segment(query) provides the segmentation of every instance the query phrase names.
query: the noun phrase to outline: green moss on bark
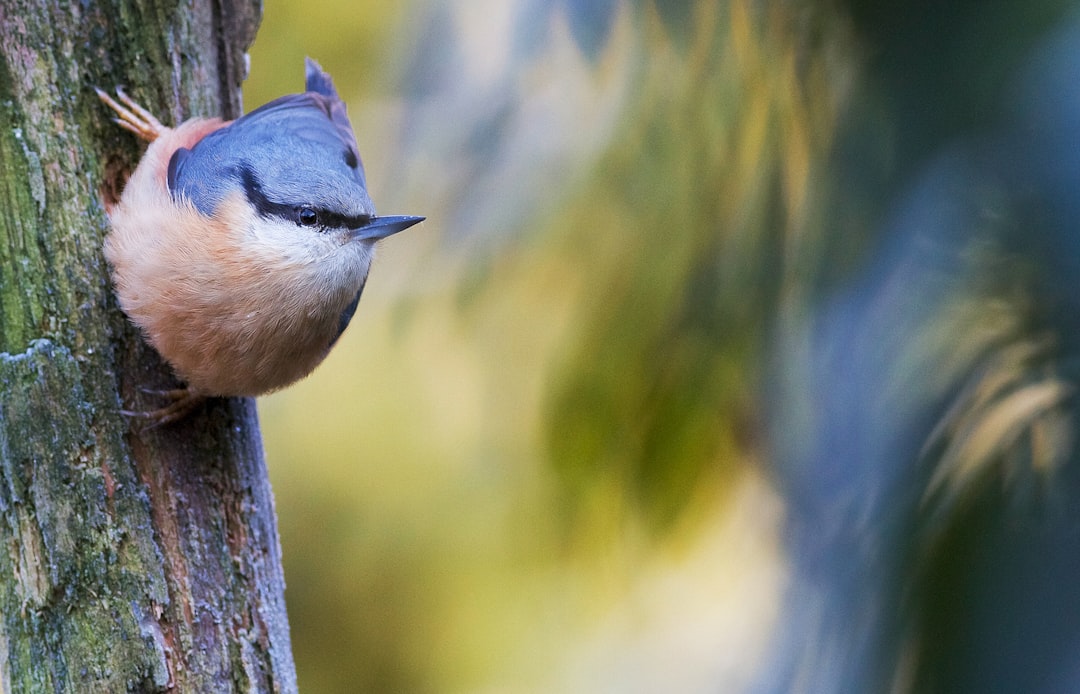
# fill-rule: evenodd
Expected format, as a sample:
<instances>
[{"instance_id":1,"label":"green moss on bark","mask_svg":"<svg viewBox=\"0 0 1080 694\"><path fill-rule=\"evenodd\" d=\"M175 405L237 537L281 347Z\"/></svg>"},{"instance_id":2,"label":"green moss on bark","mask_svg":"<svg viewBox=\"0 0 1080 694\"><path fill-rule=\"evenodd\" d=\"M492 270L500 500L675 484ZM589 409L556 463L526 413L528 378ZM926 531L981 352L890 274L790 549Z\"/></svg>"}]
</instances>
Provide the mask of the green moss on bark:
<instances>
[{"instance_id":1,"label":"green moss on bark","mask_svg":"<svg viewBox=\"0 0 1080 694\"><path fill-rule=\"evenodd\" d=\"M0 682L14 691L291 691L295 689L275 521L253 404L243 400L213 402L177 426L139 432L119 410L146 406L142 389L172 385L172 375L121 315L110 292L101 244L107 225L101 196L118 187L139 156L139 143L113 125L90 86L124 83L169 123L194 115L237 115L244 50L253 38L260 3L245 1L54 3L43 0L0 0L0 227Z\"/></svg>"}]
</instances>

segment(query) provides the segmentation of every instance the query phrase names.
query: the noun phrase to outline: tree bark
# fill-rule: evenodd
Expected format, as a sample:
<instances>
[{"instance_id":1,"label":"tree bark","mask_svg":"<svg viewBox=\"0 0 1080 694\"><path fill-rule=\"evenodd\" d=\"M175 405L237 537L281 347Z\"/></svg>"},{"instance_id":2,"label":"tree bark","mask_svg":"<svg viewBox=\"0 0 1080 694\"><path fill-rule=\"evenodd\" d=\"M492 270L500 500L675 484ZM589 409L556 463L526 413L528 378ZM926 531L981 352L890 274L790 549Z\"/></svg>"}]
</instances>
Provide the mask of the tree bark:
<instances>
[{"instance_id":1,"label":"tree bark","mask_svg":"<svg viewBox=\"0 0 1080 694\"><path fill-rule=\"evenodd\" d=\"M295 691L276 524L253 401L241 399L212 401L178 424L143 430L119 410L160 406L145 389L175 386L171 372L126 321L112 294L101 248L107 224L102 201L115 197L143 149L134 137L116 127L90 87L121 85L169 125L194 115L238 116L246 50L258 23L262 0L56 2L52 0L0 0L0 345L0 679L4 691Z\"/></svg>"}]
</instances>

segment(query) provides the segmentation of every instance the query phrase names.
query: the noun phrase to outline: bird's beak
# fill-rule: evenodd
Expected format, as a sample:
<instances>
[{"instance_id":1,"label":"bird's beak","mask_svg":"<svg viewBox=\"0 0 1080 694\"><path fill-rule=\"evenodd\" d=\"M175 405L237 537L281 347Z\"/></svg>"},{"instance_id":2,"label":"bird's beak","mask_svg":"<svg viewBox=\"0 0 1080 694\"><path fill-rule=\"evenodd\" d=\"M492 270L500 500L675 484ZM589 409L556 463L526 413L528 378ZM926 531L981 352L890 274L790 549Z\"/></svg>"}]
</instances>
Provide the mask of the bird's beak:
<instances>
[{"instance_id":1,"label":"bird's beak","mask_svg":"<svg viewBox=\"0 0 1080 694\"><path fill-rule=\"evenodd\" d=\"M351 230L351 238L357 240L378 240L397 233L425 220L425 217L413 216L382 216L372 218L370 222L358 228Z\"/></svg>"}]
</instances>

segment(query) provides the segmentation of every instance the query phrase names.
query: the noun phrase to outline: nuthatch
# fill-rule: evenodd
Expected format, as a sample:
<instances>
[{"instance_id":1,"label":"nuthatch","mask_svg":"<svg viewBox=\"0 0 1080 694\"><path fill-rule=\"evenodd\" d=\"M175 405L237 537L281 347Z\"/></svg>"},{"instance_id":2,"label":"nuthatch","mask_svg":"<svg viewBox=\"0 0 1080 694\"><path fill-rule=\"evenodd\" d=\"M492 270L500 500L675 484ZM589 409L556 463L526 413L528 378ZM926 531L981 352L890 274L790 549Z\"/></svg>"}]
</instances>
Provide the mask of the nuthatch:
<instances>
[{"instance_id":1,"label":"nuthatch","mask_svg":"<svg viewBox=\"0 0 1080 694\"><path fill-rule=\"evenodd\" d=\"M164 393L173 403L143 416L160 424L182 418L206 396L254 396L282 388L306 376L324 359L353 316L369 271L375 242L424 220L418 216L376 216L346 108L329 77L314 60L306 60L306 93L283 96L236 120L190 119L171 129L117 89L121 105L98 89L98 97L117 113L116 123L151 143L124 188L120 200L108 210L111 228L104 248L121 308L187 386Z\"/></svg>"}]
</instances>

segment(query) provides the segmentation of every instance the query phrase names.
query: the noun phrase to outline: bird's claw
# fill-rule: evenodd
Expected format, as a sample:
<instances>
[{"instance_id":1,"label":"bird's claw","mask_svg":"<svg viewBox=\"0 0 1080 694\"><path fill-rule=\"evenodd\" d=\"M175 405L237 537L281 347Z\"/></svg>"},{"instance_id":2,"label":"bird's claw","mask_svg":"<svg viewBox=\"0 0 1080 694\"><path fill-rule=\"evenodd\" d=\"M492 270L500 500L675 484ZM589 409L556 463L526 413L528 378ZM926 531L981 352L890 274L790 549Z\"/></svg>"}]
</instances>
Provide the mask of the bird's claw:
<instances>
[{"instance_id":1,"label":"bird's claw","mask_svg":"<svg viewBox=\"0 0 1080 694\"><path fill-rule=\"evenodd\" d=\"M96 93L100 100L112 109L118 116L112 120L121 127L133 133L147 142L153 142L166 128L146 109L133 100L124 92L123 88L118 86L115 91L121 103L119 103L98 87L94 87Z\"/></svg>"},{"instance_id":2,"label":"bird's claw","mask_svg":"<svg viewBox=\"0 0 1080 694\"><path fill-rule=\"evenodd\" d=\"M146 411L121 410L121 414L132 418L141 420L146 423L147 428L154 428L173 423L182 419L192 412L196 407L206 400L206 396L195 392L187 388L166 389L164 390L144 388L140 387L140 391L146 394L154 395L169 401L169 404L157 409Z\"/></svg>"}]
</instances>

